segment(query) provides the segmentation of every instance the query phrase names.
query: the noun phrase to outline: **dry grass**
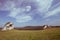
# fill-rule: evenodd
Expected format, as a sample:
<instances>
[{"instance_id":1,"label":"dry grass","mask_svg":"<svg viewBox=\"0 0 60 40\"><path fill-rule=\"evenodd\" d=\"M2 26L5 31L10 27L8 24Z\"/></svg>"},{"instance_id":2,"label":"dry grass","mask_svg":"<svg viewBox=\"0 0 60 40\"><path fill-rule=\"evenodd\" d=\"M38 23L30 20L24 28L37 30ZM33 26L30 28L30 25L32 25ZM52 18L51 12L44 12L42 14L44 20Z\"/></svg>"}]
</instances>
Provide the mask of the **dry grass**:
<instances>
[{"instance_id":1,"label":"dry grass","mask_svg":"<svg viewBox=\"0 0 60 40\"><path fill-rule=\"evenodd\" d=\"M5 31L4 32L0 31L0 40L60 40L60 28L50 28L52 29L40 30L17 30Z\"/></svg>"}]
</instances>

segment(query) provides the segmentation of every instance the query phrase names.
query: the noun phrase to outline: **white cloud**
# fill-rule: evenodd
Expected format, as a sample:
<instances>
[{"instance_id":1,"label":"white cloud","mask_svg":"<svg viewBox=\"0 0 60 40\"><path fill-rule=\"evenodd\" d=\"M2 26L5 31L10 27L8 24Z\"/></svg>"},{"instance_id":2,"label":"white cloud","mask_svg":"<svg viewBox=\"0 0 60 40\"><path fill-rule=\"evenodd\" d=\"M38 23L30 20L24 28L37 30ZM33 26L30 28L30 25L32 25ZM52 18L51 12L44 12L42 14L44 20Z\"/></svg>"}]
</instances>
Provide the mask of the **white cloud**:
<instances>
[{"instance_id":1,"label":"white cloud","mask_svg":"<svg viewBox=\"0 0 60 40\"><path fill-rule=\"evenodd\" d=\"M16 22L22 23L23 22L27 22L33 19L32 18L31 16L16 16Z\"/></svg>"},{"instance_id":2,"label":"white cloud","mask_svg":"<svg viewBox=\"0 0 60 40\"><path fill-rule=\"evenodd\" d=\"M26 6L26 8L25 8L27 12L31 10L31 6Z\"/></svg>"},{"instance_id":3,"label":"white cloud","mask_svg":"<svg viewBox=\"0 0 60 40\"><path fill-rule=\"evenodd\" d=\"M25 11L27 11L27 12L31 10L31 6L26 6L26 7L19 7L20 8L16 7L16 5L13 3L8 5L7 7L12 9L10 9L10 14L8 16L16 19L16 22L22 23L21 22L28 22L28 21L32 20L32 17L25 14L24 14ZM10 7L8 7L10 5ZM13 4L13 5L12 4ZM14 5L14 6L13 6ZM21 15L22 14L22 15Z\"/></svg>"},{"instance_id":4,"label":"white cloud","mask_svg":"<svg viewBox=\"0 0 60 40\"><path fill-rule=\"evenodd\" d=\"M44 18L45 18L58 14L60 11L60 6L58 7L57 8L53 10L48 12L48 13L45 14Z\"/></svg>"},{"instance_id":5,"label":"white cloud","mask_svg":"<svg viewBox=\"0 0 60 40\"><path fill-rule=\"evenodd\" d=\"M48 11L51 6L53 0L37 0L38 4L39 4L39 8L38 8L40 12L44 13L44 12Z\"/></svg>"},{"instance_id":6,"label":"white cloud","mask_svg":"<svg viewBox=\"0 0 60 40\"><path fill-rule=\"evenodd\" d=\"M60 2L59 2L50 8L51 10L55 9L55 8L60 6Z\"/></svg>"},{"instance_id":7,"label":"white cloud","mask_svg":"<svg viewBox=\"0 0 60 40\"><path fill-rule=\"evenodd\" d=\"M33 19L32 18L32 17L27 15L25 16L23 12L26 11L30 11L30 7L27 6L28 9L25 10L25 8L17 8L13 7L10 11L10 14L7 16L12 17L16 19L16 22L22 23L23 22L27 22ZM23 14L23 16L21 15L19 14Z\"/></svg>"},{"instance_id":8,"label":"white cloud","mask_svg":"<svg viewBox=\"0 0 60 40\"><path fill-rule=\"evenodd\" d=\"M14 17L20 13L20 9L14 8L10 11L10 12L9 16L12 17Z\"/></svg>"},{"instance_id":9,"label":"white cloud","mask_svg":"<svg viewBox=\"0 0 60 40\"><path fill-rule=\"evenodd\" d=\"M0 8L0 10L10 10L15 7L15 3L12 1L9 0L5 2L3 3L5 4L1 3L2 4Z\"/></svg>"},{"instance_id":10,"label":"white cloud","mask_svg":"<svg viewBox=\"0 0 60 40\"><path fill-rule=\"evenodd\" d=\"M20 4L25 0L22 0L20 1L20 0L18 0L17 4L14 1L11 1L10 0L5 3L4 5L2 5L2 8L0 7L0 10L9 10L10 11L10 14L7 16L12 17L16 19L16 22L27 22L29 21L32 20L32 17L28 15L24 14L25 11L29 12L31 10L31 7L30 4L27 7L26 5L23 5L23 7ZM47 12L51 6L53 0L34 0L34 3L36 1L36 3L35 4L37 4L38 7L37 9L38 9L36 12L38 11L42 13L43 16L45 14L45 16L44 17L46 18L48 17L57 14L58 12L60 12L59 10L60 10L60 7L57 8L54 10L48 12L48 13L44 13ZM17 5L20 5L18 8ZM25 1L30 2L28 0ZM21 16L21 14L25 16ZM1 5L1 2L0 5ZM41 15L40 13L39 14ZM21 2L21 1L23 1ZM18 2L20 2L18 3ZM33 15L33 13L32 14ZM32 1L32 0L31 0ZM19 3L20 3L20 4ZM21 7L20 6L21 6ZM34 11L34 10L33 11Z\"/></svg>"},{"instance_id":11,"label":"white cloud","mask_svg":"<svg viewBox=\"0 0 60 40\"><path fill-rule=\"evenodd\" d=\"M13 11L12 9L9 15L11 17L15 18L17 20L15 21L21 23L23 22L27 22L33 19L31 18L33 17L26 15L25 16L23 12L25 11L24 8L20 9L21 8L13 8ZM20 15L21 14L23 15Z\"/></svg>"}]
</instances>

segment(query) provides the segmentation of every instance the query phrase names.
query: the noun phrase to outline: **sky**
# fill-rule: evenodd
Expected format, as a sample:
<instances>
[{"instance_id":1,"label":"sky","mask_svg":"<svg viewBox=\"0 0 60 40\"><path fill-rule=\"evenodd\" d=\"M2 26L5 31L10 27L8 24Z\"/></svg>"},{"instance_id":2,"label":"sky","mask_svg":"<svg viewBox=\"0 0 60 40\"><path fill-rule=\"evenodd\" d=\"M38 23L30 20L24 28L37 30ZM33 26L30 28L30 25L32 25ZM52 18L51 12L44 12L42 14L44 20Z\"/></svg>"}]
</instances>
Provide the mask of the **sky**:
<instances>
[{"instance_id":1,"label":"sky","mask_svg":"<svg viewBox=\"0 0 60 40\"><path fill-rule=\"evenodd\" d=\"M0 25L2 26L7 22L14 22L12 23L16 26L15 27L30 26L35 26L48 25L52 25L56 26L54 25L60 26L60 0L0 0Z\"/></svg>"}]
</instances>

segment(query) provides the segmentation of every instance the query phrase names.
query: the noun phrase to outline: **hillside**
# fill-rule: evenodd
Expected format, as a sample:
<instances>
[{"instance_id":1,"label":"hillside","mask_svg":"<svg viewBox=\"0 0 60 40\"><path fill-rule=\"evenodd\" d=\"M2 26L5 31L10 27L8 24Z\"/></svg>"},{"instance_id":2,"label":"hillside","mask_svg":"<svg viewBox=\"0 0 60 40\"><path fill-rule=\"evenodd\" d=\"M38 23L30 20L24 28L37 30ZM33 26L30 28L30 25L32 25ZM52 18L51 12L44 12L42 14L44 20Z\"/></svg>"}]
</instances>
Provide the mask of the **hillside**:
<instances>
[{"instance_id":1,"label":"hillside","mask_svg":"<svg viewBox=\"0 0 60 40\"><path fill-rule=\"evenodd\" d=\"M43 30L44 26L45 25L41 26L30 26L20 27L14 29L23 30ZM60 26L49 26L46 28L60 28Z\"/></svg>"},{"instance_id":2,"label":"hillside","mask_svg":"<svg viewBox=\"0 0 60 40\"><path fill-rule=\"evenodd\" d=\"M41 30L16 30L16 29L8 31L2 31L4 32L0 31L0 40L60 40L60 28L49 28L51 29Z\"/></svg>"}]
</instances>

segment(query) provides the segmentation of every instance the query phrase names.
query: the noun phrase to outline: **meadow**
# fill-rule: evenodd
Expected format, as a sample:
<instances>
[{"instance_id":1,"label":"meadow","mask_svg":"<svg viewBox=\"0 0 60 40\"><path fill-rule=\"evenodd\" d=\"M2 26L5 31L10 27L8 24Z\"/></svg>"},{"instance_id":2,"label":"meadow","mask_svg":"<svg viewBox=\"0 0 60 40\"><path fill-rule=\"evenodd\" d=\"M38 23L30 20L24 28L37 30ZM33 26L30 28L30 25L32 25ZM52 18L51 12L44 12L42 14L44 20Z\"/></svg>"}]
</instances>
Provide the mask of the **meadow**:
<instances>
[{"instance_id":1,"label":"meadow","mask_svg":"<svg viewBox=\"0 0 60 40\"><path fill-rule=\"evenodd\" d=\"M60 40L60 28L49 28L51 29L39 30L16 30L16 29L8 31L0 31L0 40Z\"/></svg>"}]
</instances>

